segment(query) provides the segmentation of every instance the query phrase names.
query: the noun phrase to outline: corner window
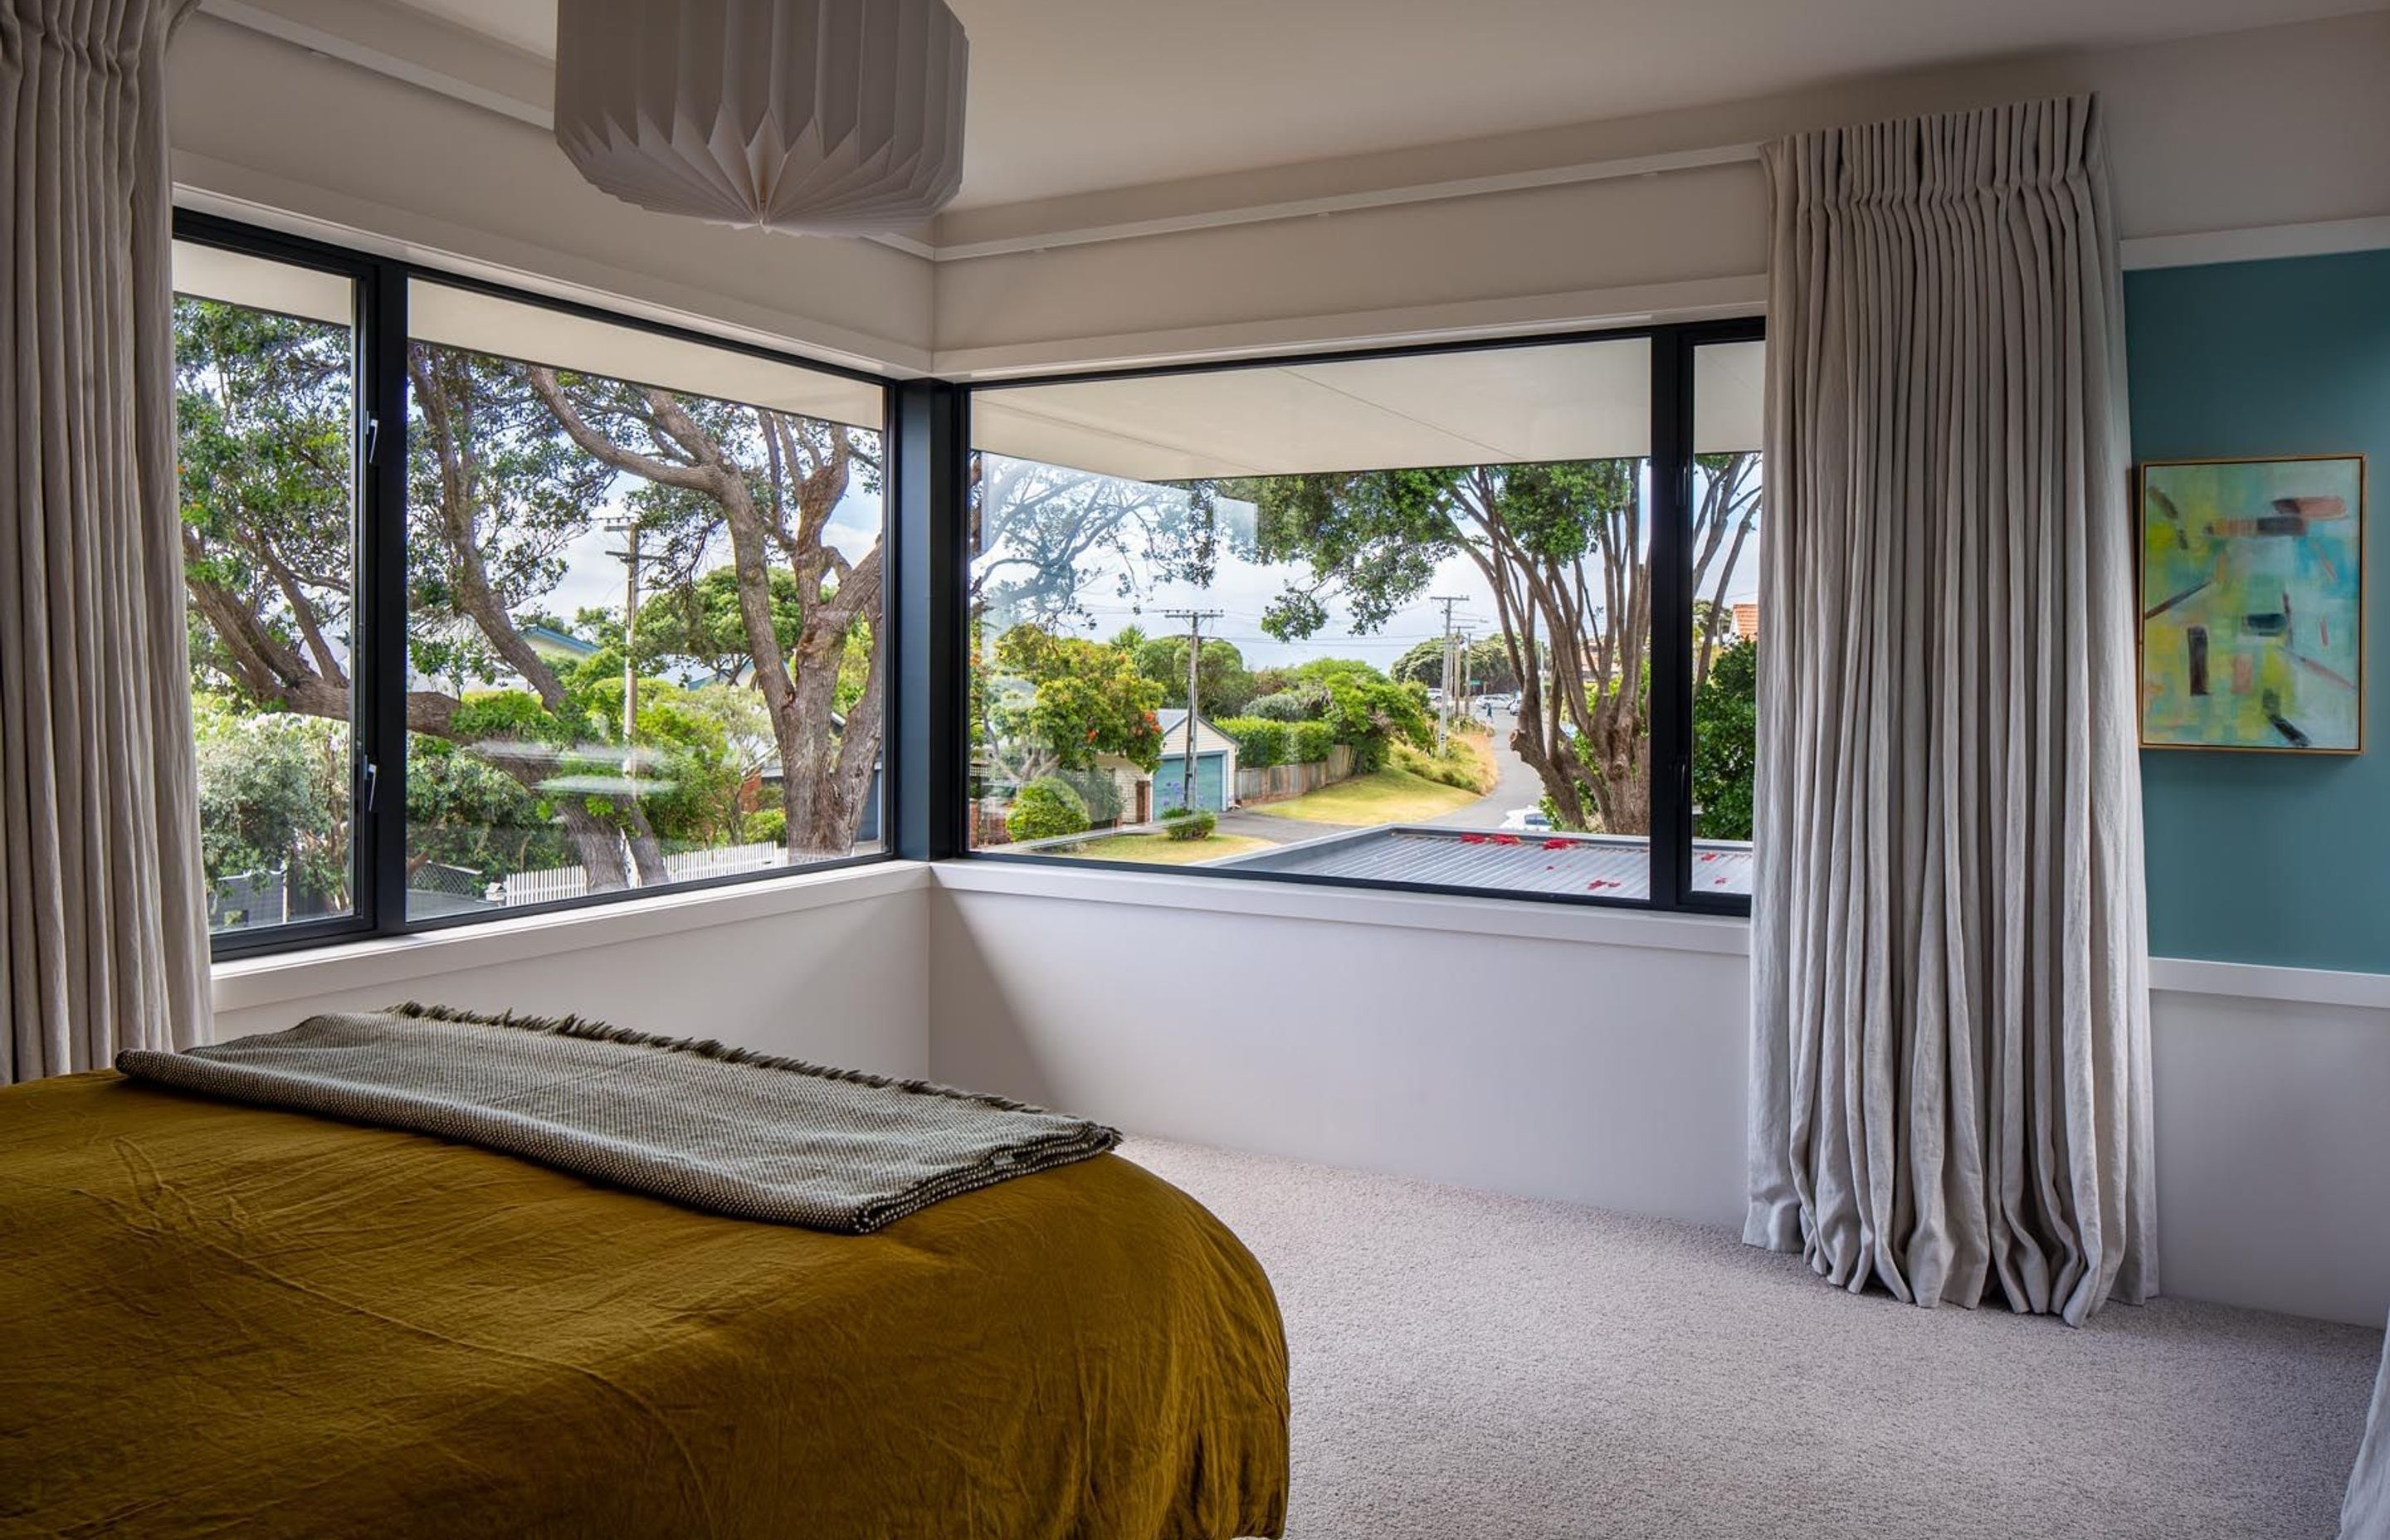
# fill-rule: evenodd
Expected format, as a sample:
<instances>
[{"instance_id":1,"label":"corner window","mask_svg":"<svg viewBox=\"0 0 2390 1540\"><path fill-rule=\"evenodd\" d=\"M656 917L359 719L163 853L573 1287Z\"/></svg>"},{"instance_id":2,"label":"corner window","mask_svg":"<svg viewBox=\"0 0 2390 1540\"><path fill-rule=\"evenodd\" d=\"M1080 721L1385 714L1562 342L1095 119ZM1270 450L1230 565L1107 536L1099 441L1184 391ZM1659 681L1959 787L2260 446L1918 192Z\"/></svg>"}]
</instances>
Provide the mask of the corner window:
<instances>
[{"instance_id":1,"label":"corner window","mask_svg":"<svg viewBox=\"0 0 2390 1540\"><path fill-rule=\"evenodd\" d=\"M414 918L475 913L817 863L879 848L883 774L882 393L878 387L420 279L411 285L408 340L406 908Z\"/></svg>"},{"instance_id":2,"label":"corner window","mask_svg":"<svg viewBox=\"0 0 2390 1540\"><path fill-rule=\"evenodd\" d=\"M183 213L174 244L178 461L204 861L218 955L381 933L842 862L882 851L889 619L883 567L884 382L413 271L408 264Z\"/></svg>"},{"instance_id":3,"label":"corner window","mask_svg":"<svg viewBox=\"0 0 2390 1540\"><path fill-rule=\"evenodd\" d=\"M1756 455L1744 446L1696 454L1674 539L1658 540L1654 416L1683 410L1662 396L1654 353L1690 348L1690 334L1666 331L1603 339L980 388L971 395L970 843L979 852L1066 861L1161 864L1227 875L1443 888L1602 902L1697 901L1652 835L1671 813L1704 884L1720 899L1749 892L1748 720L1739 760L1719 727L1704 735L1721 787L1699 814L1683 807L1685 744L1658 744L1654 679L1727 657L1733 608L1756 589ZM1723 341L1688 353L1703 379L1703 424L1676 423L1672 443L1743 434L1731 365L1757 382L1756 363ZM1654 648L1681 649L1655 670Z\"/></svg>"}]
</instances>

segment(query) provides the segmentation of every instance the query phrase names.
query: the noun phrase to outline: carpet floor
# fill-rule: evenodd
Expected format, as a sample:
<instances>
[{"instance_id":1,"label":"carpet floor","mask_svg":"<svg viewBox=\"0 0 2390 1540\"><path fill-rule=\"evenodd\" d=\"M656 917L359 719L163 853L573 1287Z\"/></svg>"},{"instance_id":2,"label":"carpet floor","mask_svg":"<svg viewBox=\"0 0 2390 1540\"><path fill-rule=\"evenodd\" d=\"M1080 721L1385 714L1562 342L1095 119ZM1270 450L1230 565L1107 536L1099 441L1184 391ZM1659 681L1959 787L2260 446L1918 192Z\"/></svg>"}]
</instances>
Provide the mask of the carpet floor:
<instances>
[{"instance_id":1,"label":"carpet floor","mask_svg":"<svg viewBox=\"0 0 2390 1540\"><path fill-rule=\"evenodd\" d=\"M1531 1540L1549 1536L1694 1537L1893 1535L1927 1540L2229 1536L2330 1540L2384 1341L2380 1332L2185 1301L2108 1308L2083 1330L1993 1308L1925 1310L1832 1289L1794 1258L1747 1249L1724 1231L1137 1138L1123 1152L1196 1196L1240 1235L1273 1277L1291 1348L1294 1445L1289 1535L1303 1540Z\"/></svg>"}]
</instances>

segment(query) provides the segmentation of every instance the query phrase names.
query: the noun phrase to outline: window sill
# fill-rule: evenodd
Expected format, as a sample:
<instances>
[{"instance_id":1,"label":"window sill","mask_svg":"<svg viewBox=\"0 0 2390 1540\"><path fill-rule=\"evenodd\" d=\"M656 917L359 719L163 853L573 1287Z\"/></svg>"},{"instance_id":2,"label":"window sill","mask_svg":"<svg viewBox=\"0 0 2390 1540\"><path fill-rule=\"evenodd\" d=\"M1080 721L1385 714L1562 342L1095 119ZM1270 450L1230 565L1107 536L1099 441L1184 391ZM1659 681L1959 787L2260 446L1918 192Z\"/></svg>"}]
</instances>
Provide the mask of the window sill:
<instances>
[{"instance_id":1,"label":"window sill","mask_svg":"<svg viewBox=\"0 0 2390 1540\"><path fill-rule=\"evenodd\" d=\"M843 869L631 899L617 903L219 962L212 969L214 1008L238 1010L341 990L400 985L416 979L796 913L919 890L929 882L929 868L922 863L890 860Z\"/></svg>"},{"instance_id":2,"label":"window sill","mask_svg":"<svg viewBox=\"0 0 2390 1540\"><path fill-rule=\"evenodd\" d=\"M1436 892L1408 892L1174 873L1078 870L1024 860L965 859L938 863L934 880L949 892L1031 896L1110 905L1121 904L1317 921L1430 930L1445 932L1741 956L1748 954L1748 921L1737 916L1714 917Z\"/></svg>"}]
</instances>

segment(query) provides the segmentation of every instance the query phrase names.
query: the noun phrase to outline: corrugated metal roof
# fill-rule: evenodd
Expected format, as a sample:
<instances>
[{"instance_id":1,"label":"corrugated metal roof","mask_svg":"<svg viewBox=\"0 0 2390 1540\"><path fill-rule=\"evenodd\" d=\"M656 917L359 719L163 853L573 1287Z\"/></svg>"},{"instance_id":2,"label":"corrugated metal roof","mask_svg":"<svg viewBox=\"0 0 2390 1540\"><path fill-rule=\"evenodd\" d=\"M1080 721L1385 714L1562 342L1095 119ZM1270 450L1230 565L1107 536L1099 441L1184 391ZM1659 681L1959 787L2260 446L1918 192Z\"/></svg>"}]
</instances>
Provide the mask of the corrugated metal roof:
<instances>
[{"instance_id":1,"label":"corrugated metal roof","mask_svg":"<svg viewBox=\"0 0 2390 1540\"><path fill-rule=\"evenodd\" d=\"M1538 833L1488 833L1407 826L1346 832L1213 862L1214 867L1521 892L1566 893L1627 898L1649 896L1649 858L1646 841L1629 838ZM1723 893L1748 893L1751 887L1751 851L1748 844L1703 841L1694 847L1694 889Z\"/></svg>"}]
</instances>

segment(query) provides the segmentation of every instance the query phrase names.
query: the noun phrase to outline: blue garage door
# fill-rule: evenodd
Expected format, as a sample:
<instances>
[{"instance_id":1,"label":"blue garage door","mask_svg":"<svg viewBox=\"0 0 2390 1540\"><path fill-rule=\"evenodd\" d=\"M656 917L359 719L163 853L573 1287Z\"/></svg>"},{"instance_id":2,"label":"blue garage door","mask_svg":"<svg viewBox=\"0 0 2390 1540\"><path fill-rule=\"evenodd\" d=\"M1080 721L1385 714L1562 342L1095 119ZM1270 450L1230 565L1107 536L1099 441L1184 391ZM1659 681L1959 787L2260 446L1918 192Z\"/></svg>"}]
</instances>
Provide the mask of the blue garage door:
<instances>
[{"instance_id":1,"label":"blue garage door","mask_svg":"<svg viewBox=\"0 0 2390 1540\"><path fill-rule=\"evenodd\" d=\"M1226 811L1225 783L1226 751L1198 752L1196 767L1195 794L1198 808L1217 812ZM1183 756L1165 756L1153 774L1155 815L1182 804L1185 800L1185 773Z\"/></svg>"}]
</instances>

